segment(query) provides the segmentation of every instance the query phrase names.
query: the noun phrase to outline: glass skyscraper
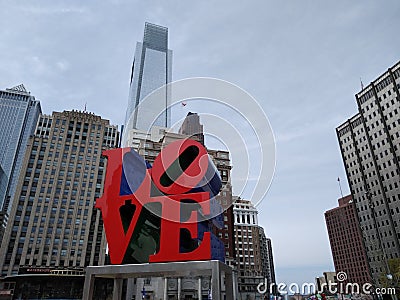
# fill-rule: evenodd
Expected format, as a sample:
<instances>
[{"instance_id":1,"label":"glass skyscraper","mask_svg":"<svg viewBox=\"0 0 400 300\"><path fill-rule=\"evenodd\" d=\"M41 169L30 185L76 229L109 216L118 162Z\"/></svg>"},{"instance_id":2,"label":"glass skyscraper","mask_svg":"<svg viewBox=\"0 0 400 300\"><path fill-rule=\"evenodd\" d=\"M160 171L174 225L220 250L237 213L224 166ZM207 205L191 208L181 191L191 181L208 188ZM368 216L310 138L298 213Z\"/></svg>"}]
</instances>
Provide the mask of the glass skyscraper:
<instances>
[{"instance_id":1,"label":"glass skyscraper","mask_svg":"<svg viewBox=\"0 0 400 300\"><path fill-rule=\"evenodd\" d=\"M20 171L25 152L28 139L33 133L41 110L40 102L30 95L22 84L20 85L0 92L0 166L3 172L2 177L2 185L7 187L0 200L0 205L3 211L7 212L15 192L18 181Z\"/></svg>"},{"instance_id":2,"label":"glass skyscraper","mask_svg":"<svg viewBox=\"0 0 400 300\"><path fill-rule=\"evenodd\" d=\"M155 90L163 86L171 81L172 73L172 50L168 50L168 28L149 23L145 23L144 37L142 42L137 42L132 69L130 83L129 99L126 114L124 130L127 132L132 129L138 129L146 131L153 125L165 127L170 127L170 122L169 98L167 92L164 93L163 99L159 99L156 105L140 105L143 99ZM149 118L148 110L152 110L153 113L159 114L157 119Z\"/></svg>"}]
</instances>

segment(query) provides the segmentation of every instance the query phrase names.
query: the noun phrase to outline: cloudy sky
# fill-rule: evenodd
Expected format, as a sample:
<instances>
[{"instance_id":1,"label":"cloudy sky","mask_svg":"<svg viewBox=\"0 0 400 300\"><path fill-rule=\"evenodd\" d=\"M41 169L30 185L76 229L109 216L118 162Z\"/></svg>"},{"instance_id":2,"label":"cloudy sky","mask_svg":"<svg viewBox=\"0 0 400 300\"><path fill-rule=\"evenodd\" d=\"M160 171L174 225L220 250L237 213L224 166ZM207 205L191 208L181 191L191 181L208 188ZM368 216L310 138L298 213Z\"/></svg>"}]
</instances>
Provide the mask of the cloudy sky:
<instances>
[{"instance_id":1,"label":"cloudy sky","mask_svg":"<svg viewBox=\"0 0 400 300\"><path fill-rule=\"evenodd\" d=\"M277 161L275 177L268 194L260 206L260 221L273 241L277 279L287 283L309 281L324 271L333 270L333 266L323 213L336 205L340 194L336 177L341 176L344 193L348 191L334 128L356 112L354 94L360 90L360 76L366 85L400 59L400 40L398 35L400 7L399 1L332 1L328 4L317 1L125 1L114 0L94 1L8 1L2 0L0 13L0 89L23 83L40 102L45 113L67 109L83 109L86 101L88 109L119 125L123 122L127 102L130 71L136 41L142 40L145 20L169 27L170 36L169 43L174 52L173 65L173 80L200 76L220 78L240 86L258 100L268 116L276 137Z\"/></svg>"}]
</instances>

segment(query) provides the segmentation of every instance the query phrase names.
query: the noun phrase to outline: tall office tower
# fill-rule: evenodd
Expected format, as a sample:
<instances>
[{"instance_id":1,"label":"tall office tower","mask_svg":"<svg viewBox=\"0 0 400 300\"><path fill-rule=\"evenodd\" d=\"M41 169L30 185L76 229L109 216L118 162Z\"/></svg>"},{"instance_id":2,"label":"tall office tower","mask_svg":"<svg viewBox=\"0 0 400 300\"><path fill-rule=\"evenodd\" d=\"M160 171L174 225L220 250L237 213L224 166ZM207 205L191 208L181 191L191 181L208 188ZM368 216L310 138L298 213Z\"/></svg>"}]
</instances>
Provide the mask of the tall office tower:
<instances>
[{"instance_id":1,"label":"tall office tower","mask_svg":"<svg viewBox=\"0 0 400 300\"><path fill-rule=\"evenodd\" d=\"M118 144L119 133L116 126L110 126L109 121L91 113L76 111L65 111L40 116L34 136L29 139L26 153L21 170L21 175L0 251L0 264L1 276L8 276L7 281L16 283L15 294L23 299L48 295L64 295L70 293L81 296L83 281L83 267L90 265L102 265L105 259L106 243L100 211L94 208L95 201L102 193L105 170L105 160L101 152ZM63 276L55 277L50 275L58 274Z\"/></svg>"},{"instance_id":2,"label":"tall office tower","mask_svg":"<svg viewBox=\"0 0 400 300\"><path fill-rule=\"evenodd\" d=\"M7 186L6 190L0 197L0 205L3 212L7 213L10 202L13 198L16 188L17 183L29 136L33 134L41 109L40 104L25 88L22 84L21 85L8 89L0 91L0 167L3 171L2 180L2 184Z\"/></svg>"},{"instance_id":3,"label":"tall office tower","mask_svg":"<svg viewBox=\"0 0 400 300\"><path fill-rule=\"evenodd\" d=\"M270 250L268 255L272 260L272 249L268 249L268 245L262 243L265 236L258 225L258 212L251 201L242 199L239 197L234 197L234 206L233 204L234 220L235 244L237 261L238 281L239 294L241 299L255 299L257 292L257 287L260 282L264 282L266 274L268 273L266 266L273 267L273 260L263 264L262 259L266 259L265 251ZM270 270L271 276L270 281L274 280L273 275L274 271Z\"/></svg>"},{"instance_id":4,"label":"tall office tower","mask_svg":"<svg viewBox=\"0 0 400 300\"><path fill-rule=\"evenodd\" d=\"M142 106L140 105L143 99L152 92L161 87L171 82L172 74L172 51L168 49L168 28L145 22L143 42L137 42L132 66L128 104L125 121L124 132L127 133L132 129L138 129L146 131L150 129L151 125L166 127L170 127L170 109L168 108L170 101L167 90L162 94L162 99L158 99L156 104ZM155 120L151 117L149 117L148 110L153 110L156 114L160 113L159 117Z\"/></svg>"},{"instance_id":5,"label":"tall office tower","mask_svg":"<svg viewBox=\"0 0 400 300\"><path fill-rule=\"evenodd\" d=\"M400 162L400 94L399 90L400 82L400 61L355 95L358 108L358 113L336 128L337 135L351 193L357 212L373 280L377 283L380 277L390 274L388 267L388 260L400 258Z\"/></svg>"},{"instance_id":6,"label":"tall office tower","mask_svg":"<svg viewBox=\"0 0 400 300\"><path fill-rule=\"evenodd\" d=\"M203 145L204 145L204 139L203 126L200 122L200 118L198 114L196 113L189 112L183 122L179 130L179 133L182 134L191 136L195 136L198 141Z\"/></svg>"},{"instance_id":7,"label":"tall office tower","mask_svg":"<svg viewBox=\"0 0 400 300\"><path fill-rule=\"evenodd\" d=\"M264 230L261 226L259 226L260 246L260 251L262 266L262 274L264 278L267 278L268 283L273 284L271 283L276 283L274 264L272 248L272 243L271 239L266 237ZM276 290L272 291L276 293Z\"/></svg>"},{"instance_id":8,"label":"tall office tower","mask_svg":"<svg viewBox=\"0 0 400 300\"><path fill-rule=\"evenodd\" d=\"M346 283L358 283L360 287L365 283L370 283L371 281L367 258L363 242L362 234L359 227L357 214L354 202L353 203L351 195L338 199L339 206L325 212L325 219L336 273L341 272L345 272L347 275L347 279Z\"/></svg>"}]
</instances>

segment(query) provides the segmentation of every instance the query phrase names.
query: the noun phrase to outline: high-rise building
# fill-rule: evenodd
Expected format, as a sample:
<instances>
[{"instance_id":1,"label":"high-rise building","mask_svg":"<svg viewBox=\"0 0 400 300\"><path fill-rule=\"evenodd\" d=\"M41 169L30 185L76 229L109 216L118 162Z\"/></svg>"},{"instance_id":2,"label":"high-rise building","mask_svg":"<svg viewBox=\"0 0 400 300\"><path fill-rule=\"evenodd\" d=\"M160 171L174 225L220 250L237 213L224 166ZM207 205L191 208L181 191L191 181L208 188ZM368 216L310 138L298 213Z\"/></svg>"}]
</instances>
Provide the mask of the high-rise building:
<instances>
[{"instance_id":1,"label":"high-rise building","mask_svg":"<svg viewBox=\"0 0 400 300\"><path fill-rule=\"evenodd\" d=\"M15 295L21 298L36 298L66 295L78 297L82 291L84 267L90 265L101 265L105 262L106 242L100 211L94 208L95 201L102 193L105 171L105 160L101 152L118 144L119 133L116 126L109 125L109 121L91 113L75 111L65 111L63 112L54 112L51 116L41 115L37 123L36 130L28 142L26 154L21 169L21 174L0 251L0 264L1 276L15 285ZM61 275L54 278L54 274Z\"/></svg>"},{"instance_id":2,"label":"high-rise building","mask_svg":"<svg viewBox=\"0 0 400 300\"><path fill-rule=\"evenodd\" d=\"M361 286L366 283L370 283L371 281L367 258L359 225L355 205L350 194L338 200L339 206L325 212L325 218L335 269L336 273L343 272L347 273L347 281L344 283L357 283Z\"/></svg>"},{"instance_id":3,"label":"high-rise building","mask_svg":"<svg viewBox=\"0 0 400 300\"><path fill-rule=\"evenodd\" d=\"M12 88L0 91L0 167L2 171L1 185L7 187L0 195L0 205L3 212L7 214L10 204L10 202L14 195L22 163L26 149L27 142L29 138L34 132L38 117L41 112L40 104L25 88L22 84Z\"/></svg>"},{"instance_id":4,"label":"high-rise building","mask_svg":"<svg viewBox=\"0 0 400 300\"><path fill-rule=\"evenodd\" d=\"M269 284L276 283L275 272L273 256L272 247L272 241L271 239L266 237L263 227L259 226L260 246L260 251L262 266L262 274L265 279L266 277ZM276 289L274 291L270 291L276 293Z\"/></svg>"},{"instance_id":5,"label":"high-rise building","mask_svg":"<svg viewBox=\"0 0 400 300\"><path fill-rule=\"evenodd\" d=\"M400 258L400 129L400 61L355 95L358 108L358 113L336 128L337 135L351 193L356 208L362 234L373 279L376 284L380 277L390 274L388 260Z\"/></svg>"},{"instance_id":6,"label":"high-rise building","mask_svg":"<svg viewBox=\"0 0 400 300\"><path fill-rule=\"evenodd\" d=\"M224 209L223 218L223 227L216 230L216 233L221 240L224 244L225 250L225 263L232 267L236 267L236 262L234 241L234 229L233 208L232 203L233 199L232 195L231 174L230 176L231 169L229 152L220 150L207 150L212 159L214 164L217 168L220 174L222 182L222 187L220 193L215 197L219 203Z\"/></svg>"},{"instance_id":7,"label":"high-rise building","mask_svg":"<svg viewBox=\"0 0 400 300\"><path fill-rule=\"evenodd\" d=\"M132 66L128 104L125 121L124 132L127 133L132 129L149 130L152 125L166 127L170 127L170 109L168 108L170 101L167 89L158 103L160 107L140 106L143 99L152 92L161 87L171 82L172 74L172 50L168 50L168 28L146 22L144 32L143 42L137 42ZM154 110L159 117L155 120L147 114L149 109Z\"/></svg>"},{"instance_id":8,"label":"high-rise building","mask_svg":"<svg viewBox=\"0 0 400 300\"><path fill-rule=\"evenodd\" d=\"M258 224L258 212L251 201L242 199L239 197L234 197L233 214L234 212L234 229L236 256L238 277L239 299L259 299L262 295L257 292L257 286L267 278L269 284L275 283L275 273L273 269L273 259L271 242L268 246L264 231ZM271 261L261 261L264 259L271 259Z\"/></svg>"},{"instance_id":9,"label":"high-rise building","mask_svg":"<svg viewBox=\"0 0 400 300\"><path fill-rule=\"evenodd\" d=\"M179 133L182 134L190 136L194 136L203 146L204 144L204 139L203 126L200 122L200 118L198 114L196 113L189 112L183 122L179 130Z\"/></svg>"}]
</instances>

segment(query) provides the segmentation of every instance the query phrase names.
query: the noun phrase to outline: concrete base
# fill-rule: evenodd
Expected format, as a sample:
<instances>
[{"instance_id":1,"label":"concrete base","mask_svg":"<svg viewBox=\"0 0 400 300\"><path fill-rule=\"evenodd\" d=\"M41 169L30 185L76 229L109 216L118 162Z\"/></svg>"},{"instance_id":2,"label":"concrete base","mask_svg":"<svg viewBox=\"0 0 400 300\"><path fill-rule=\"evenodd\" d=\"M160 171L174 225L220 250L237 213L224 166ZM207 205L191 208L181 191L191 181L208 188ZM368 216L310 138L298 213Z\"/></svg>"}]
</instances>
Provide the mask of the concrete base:
<instances>
[{"instance_id":1,"label":"concrete base","mask_svg":"<svg viewBox=\"0 0 400 300\"><path fill-rule=\"evenodd\" d=\"M94 288L95 278L114 278L113 300L121 300L122 290L122 280L130 278L159 277L167 278L178 277L211 276L211 292L213 300L217 300L224 299L221 289L221 284L225 278L225 291L226 299L234 299L234 294L232 274L232 268L223 263L216 260L210 261L197 261L142 264L116 265L98 266L87 267L86 271L83 295L83 300L92 300ZM165 292L164 294L164 300L167 300Z\"/></svg>"}]
</instances>

